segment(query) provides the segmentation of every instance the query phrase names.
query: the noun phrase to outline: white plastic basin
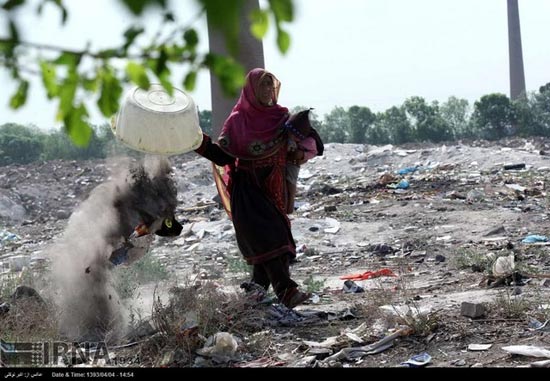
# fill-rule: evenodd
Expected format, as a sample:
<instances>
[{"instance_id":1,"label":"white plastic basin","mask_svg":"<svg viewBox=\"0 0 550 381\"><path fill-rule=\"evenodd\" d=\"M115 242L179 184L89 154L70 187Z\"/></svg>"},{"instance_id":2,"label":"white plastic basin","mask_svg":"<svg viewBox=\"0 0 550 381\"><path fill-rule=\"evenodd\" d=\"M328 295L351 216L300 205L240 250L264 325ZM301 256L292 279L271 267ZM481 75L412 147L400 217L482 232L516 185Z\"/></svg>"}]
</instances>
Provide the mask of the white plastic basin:
<instances>
[{"instance_id":1,"label":"white plastic basin","mask_svg":"<svg viewBox=\"0 0 550 381\"><path fill-rule=\"evenodd\" d=\"M160 84L151 84L149 90L144 90L138 87L131 89L126 95L112 127L113 132L118 139L132 149L151 154L170 155L182 154L198 148L202 141L202 133L199 123L197 108L192 98L181 90L175 88L171 97Z\"/></svg>"}]
</instances>

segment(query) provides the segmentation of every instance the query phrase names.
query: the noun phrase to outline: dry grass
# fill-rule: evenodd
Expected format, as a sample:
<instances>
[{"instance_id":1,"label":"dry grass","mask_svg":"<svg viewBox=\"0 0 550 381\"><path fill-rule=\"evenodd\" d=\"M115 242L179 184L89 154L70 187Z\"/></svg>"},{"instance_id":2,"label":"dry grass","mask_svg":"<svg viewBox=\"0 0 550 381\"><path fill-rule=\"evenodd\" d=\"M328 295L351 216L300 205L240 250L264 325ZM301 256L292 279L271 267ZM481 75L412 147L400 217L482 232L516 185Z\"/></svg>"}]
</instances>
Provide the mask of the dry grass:
<instances>
[{"instance_id":1,"label":"dry grass","mask_svg":"<svg viewBox=\"0 0 550 381\"><path fill-rule=\"evenodd\" d=\"M3 340L11 342L30 342L51 341L59 339L59 334L55 312L55 309L48 305L41 304L30 298L19 299L16 304L12 304L8 313L0 318L0 324Z\"/></svg>"},{"instance_id":2,"label":"dry grass","mask_svg":"<svg viewBox=\"0 0 550 381\"><path fill-rule=\"evenodd\" d=\"M158 333L144 344L141 349L141 356L147 366L192 366L195 359L195 351L203 346L208 338L218 332L228 332L238 337L248 336L258 331L262 323L263 317L262 308L253 308L252 304L243 296L222 291L215 283L206 282L204 283L171 288L169 301L165 305L156 295L154 300L152 319Z\"/></svg>"}]
</instances>

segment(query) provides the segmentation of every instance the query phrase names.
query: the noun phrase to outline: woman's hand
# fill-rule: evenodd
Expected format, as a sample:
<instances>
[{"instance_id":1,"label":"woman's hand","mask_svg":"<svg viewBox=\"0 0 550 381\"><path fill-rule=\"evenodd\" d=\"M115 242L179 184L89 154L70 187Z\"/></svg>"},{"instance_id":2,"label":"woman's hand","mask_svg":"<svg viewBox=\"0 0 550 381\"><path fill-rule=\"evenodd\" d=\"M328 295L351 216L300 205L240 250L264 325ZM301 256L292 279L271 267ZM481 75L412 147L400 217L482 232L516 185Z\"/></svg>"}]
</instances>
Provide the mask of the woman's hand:
<instances>
[{"instance_id":1,"label":"woman's hand","mask_svg":"<svg viewBox=\"0 0 550 381\"><path fill-rule=\"evenodd\" d=\"M307 160L304 159L304 151L300 149L295 150L287 153L287 161L291 163L296 165L300 165L304 164Z\"/></svg>"}]
</instances>

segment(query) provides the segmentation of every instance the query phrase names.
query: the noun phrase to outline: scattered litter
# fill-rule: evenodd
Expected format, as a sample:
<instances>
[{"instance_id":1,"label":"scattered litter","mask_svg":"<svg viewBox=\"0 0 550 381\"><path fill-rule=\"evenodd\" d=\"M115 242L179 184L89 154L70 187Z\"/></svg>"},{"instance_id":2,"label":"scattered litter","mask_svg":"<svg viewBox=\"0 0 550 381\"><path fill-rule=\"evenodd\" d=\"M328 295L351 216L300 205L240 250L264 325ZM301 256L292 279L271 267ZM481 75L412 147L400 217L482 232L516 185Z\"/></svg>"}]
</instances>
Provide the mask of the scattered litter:
<instances>
[{"instance_id":1,"label":"scattered litter","mask_svg":"<svg viewBox=\"0 0 550 381\"><path fill-rule=\"evenodd\" d=\"M526 356L535 357L545 357L550 358L550 350L543 348L535 346L523 345L514 345L510 346L502 347L502 351L503 350L512 354L522 355Z\"/></svg>"},{"instance_id":2,"label":"scattered litter","mask_svg":"<svg viewBox=\"0 0 550 381\"><path fill-rule=\"evenodd\" d=\"M366 355L375 354L382 352L388 349L393 346L393 342L400 336L405 336L413 332L410 328L406 327L398 330L392 334L374 343L360 347L355 347L345 348L341 350L335 354L326 358L324 361L328 362L333 361L338 361L344 359L351 360L360 358Z\"/></svg>"},{"instance_id":3,"label":"scattered litter","mask_svg":"<svg viewBox=\"0 0 550 381\"><path fill-rule=\"evenodd\" d=\"M404 179L399 182L400 183L395 184L391 184L387 185L388 188L395 189L408 189L410 185L408 181Z\"/></svg>"},{"instance_id":4,"label":"scattered litter","mask_svg":"<svg viewBox=\"0 0 550 381\"><path fill-rule=\"evenodd\" d=\"M525 169L526 167L525 163L520 163L518 164L512 164L504 165L504 169L507 170L514 170Z\"/></svg>"},{"instance_id":5,"label":"scattered litter","mask_svg":"<svg viewBox=\"0 0 550 381\"><path fill-rule=\"evenodd\" d=\"M363 273L353 274L341 276L340 279L345 280L347 279L352 280L365 280L382 276L388 276L397 277L397 275L393 273L390 269L385 268L375 271L367 271Z\"/></svg>"},{"instance_id":6,"label":"scattered litter","mask_svg":"<svg viewBox=\"0 0 550 381\"><path fill-rule=\"evenodd\" d=\"M325 220L329 225L329 227L324 229L324 232L334 234L338 232L340 228L340 224L336 219L328 217L326 217Z\"/></svg>"},{"instance_id":7,"label":"scattered litter","mask_svg":"<svg viewBox=\"0 0 550 381\"><path fill-rule=\"evenodd\" d=\"M541 235L529 235L522 240L522 243L531 243L544 242L548 242L548 237Z\"/></svg>"},{"instance_id":8,"label":"scattered litter","mask_svg":"<svg viewBox=\"0 0 550 381\"><path fill-rule=\"evenodd\" d=\"M487 350L491 348L493 344L469 344L468 346L468 350L471 351L483 351Z\"/></svg>"},{"instance_id":9,"label":"scattered litter","mask_svg":"<svg viewBox=\"0 0 550 381\"><path fill-rule=\"evenodd\" d=\"M540 361L534 362L530 364L532 368L533 367L540 367L545 368L550 367L550 360L542 360Z\"/></svg>"},{"instance_id":10,"label":"scattered litter","mask_svg":"<svg viewBox=\"0 0 550 381\"><path fill-rule=\"evenodd\" d=\"M527 188L519 185L520 184L508 184L504 185L508 188L509 188L521 193L524 193Z\"/></svg>"},{"instance_id":11,"label":"scattered litter","mask_svg":"<svg viewBox=\"0 0 550 381\"><path fill-rule=\"evenodd\" d=\"M2 243L7 243L14 242L20 240L20 237L16 234L8 231L8 230L3 229L1 230L0 231L0 245L1 247Z\"/></svg>"},{"instance_id":12,"label":"scattered litter","mask_svg":"<svg viewBox=\"0 0 550 381\"><path fill-rule=\"evenodd\" d=\"M403 365L407 365L411 367L421 367L426 365L431 362L431 356L427 353L425 352L420 354L412 356L411 358L400 364Z\"/></svg>"},{"instance_id":13,"label":"scattered litter","mask_svg":"<svg viewBox=\"0 0 550 381\"><path fill-rule=\"evenodd\" d=\"M360 293L364 292L364 288L356 284L354 281L350 280L346 280L344 283L343 290L346 293Z\"/></svg>"},{"instance_id":14,"label":"scattered litter","mask_svg":"<svg viewBox=\"0 0 550 381\"><path fill-rule=\"evenodd\" d=\"M532 318L528 324L528 328L531 330L541 330L545 328L550 320L547 320L543 323L536 319Z\"/></svg>"},{"instance_id":15,"label":"scattered litter","mask_svg":"<svg viewBox=\"0 0 550 381\"><path fill-rule=\"evenodd\" d=\"M498 257L493 264L492 269L492 274L497 277L504 276L512 273L515 267L514 256L512 253L511 255L507 256Z\"/></svg>"},{"instance_id":16,"label":"scattered litter","mask_svg":"<svg viewBox=\"0 0 550 381\"><path fill-rule=\"evenodd\" d=\"M233 336L233 335L227 332L219 332L214 335L209 337L204 347L199 349L196 351L198 355L211 357L221 362L225 362L231 360L235 354L237 350L238 346L238 342Z\"/></svg>"},{"instance_id":17,"label":"scattered litter","mask_svg":"<svg viewBox=\"0 0 550 381\"><path fill-rule=\"evenodd\" d=\"M396 171L396 173L400 175L404 175L416 172L418 170L418 166L414 166L412 167L407 167Z\"/></svg>"}]
</instances>

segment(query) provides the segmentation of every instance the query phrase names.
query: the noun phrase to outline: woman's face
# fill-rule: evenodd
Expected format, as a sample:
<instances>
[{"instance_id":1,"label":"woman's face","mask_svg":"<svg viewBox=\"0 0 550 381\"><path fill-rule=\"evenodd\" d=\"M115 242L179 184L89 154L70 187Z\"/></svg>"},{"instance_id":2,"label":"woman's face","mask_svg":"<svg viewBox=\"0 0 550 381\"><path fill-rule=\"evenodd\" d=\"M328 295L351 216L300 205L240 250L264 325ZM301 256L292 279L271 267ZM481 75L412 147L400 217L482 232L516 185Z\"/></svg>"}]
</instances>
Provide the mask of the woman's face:
<instances>
[{"instance_id":1,"label":"woman's face","mask_svg":"<svg viewBox=\"0 0 550 381\"><path fill-rule=\"evenodd\" d=\"M258 86L258 92L257 97L260 103L265 106L273 106L273 101L274 85L272 77L269 75L265 75L261 80Z\"/></svg>"}]
</instances>

